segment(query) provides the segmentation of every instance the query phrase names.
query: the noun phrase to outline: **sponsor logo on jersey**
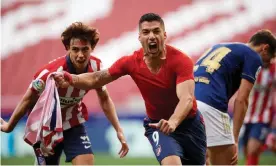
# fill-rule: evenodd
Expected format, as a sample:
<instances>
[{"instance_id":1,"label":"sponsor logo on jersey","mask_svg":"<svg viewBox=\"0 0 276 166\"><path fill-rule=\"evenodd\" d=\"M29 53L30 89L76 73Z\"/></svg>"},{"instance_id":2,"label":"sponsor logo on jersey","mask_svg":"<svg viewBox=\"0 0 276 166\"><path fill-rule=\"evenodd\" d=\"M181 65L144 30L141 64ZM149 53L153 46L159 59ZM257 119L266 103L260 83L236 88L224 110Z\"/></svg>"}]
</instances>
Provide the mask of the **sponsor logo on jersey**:
<instances>
[{"instance_id":1,"label":"sponsor logo on jersey","mask_svg":"<svg viewBox=\"0 0 276 166\"><path fill-rule=\"evenodd\" d=\"M36 79L32 82L32 86L36 91L41 92L44 90L45 86L45 84L43 80L41 79Z\"/></svg>"},{"instance_id":2,"label":"sponsor logo on jersey","mask_svg":"<svg viewBox=\"0 0 276 166\"><path fill-rule=\"evenodd\" d=\"M61 105L73 105L78 103L82 100L83 96L79 96L81 97L60 97L60 101Z\"/></svg>"},{"instance_id":3,"label":"sponsor logo on jersey","mask_svg":"<svg viewBox=\"0 0 276 166\"><path fill-rule=\"evenodd\" d=\"M159 156L162 150L160 145L158 145L158 147L156 149L156 156Z\"/></svg>"}]
</instances>

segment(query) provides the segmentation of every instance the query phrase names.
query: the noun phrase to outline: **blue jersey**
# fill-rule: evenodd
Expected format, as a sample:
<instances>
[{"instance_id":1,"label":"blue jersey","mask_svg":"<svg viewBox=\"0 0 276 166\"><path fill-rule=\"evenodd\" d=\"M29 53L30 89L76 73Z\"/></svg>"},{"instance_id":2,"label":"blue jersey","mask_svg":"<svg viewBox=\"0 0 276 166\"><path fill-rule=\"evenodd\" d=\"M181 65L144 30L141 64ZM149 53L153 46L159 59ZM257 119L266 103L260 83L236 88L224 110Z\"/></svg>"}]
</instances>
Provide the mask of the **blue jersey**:
<instances>
[{"instance_id":1,"label":"blue jersey","mask_svg":"<svg viewBox=\"0 0 276 166\"><path fill-rule=\"evenodd\" d=\"M245 79L254 84L254 83L262 65L262 61L260 56L256 52L246 45L241 43L227 43L223 44L218 44L209 49L196 63L194 69L195 83L196 81L195 89L195 93L196 99L205 103L223 112L227 112L228 104L229 100L238 89L242 78Z\"/></svg>"}]
</instances>

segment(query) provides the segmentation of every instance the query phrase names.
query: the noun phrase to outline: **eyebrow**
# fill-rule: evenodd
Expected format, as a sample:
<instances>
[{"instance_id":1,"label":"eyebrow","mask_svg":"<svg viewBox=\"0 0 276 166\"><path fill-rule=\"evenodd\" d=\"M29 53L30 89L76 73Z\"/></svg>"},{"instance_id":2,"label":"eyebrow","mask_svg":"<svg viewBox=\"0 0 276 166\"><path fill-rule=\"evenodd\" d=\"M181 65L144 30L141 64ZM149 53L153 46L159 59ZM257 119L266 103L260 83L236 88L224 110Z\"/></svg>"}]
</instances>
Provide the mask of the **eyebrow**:
<instances>
[{"instance_id":1,"label":"eyebrow","mask_svg":"<svg viewBox=\"0 0 276 166\"><path fill-rule=\"evenodd\" d=\"M149 30L160 30L162 28L159 27L157 27L152 29L148 28L142 29L142 31Z\"/></svg>"},{"instance_id":2,"label":"eyebrow","mask_svg":"<svg viewBox=\"0 0 276 166\"><path fill-rule=\"evenodd\" d=\"M76 46L70 46L73 48L90 48L87 46L80 47Z\"/></svg>"}]
</instances>

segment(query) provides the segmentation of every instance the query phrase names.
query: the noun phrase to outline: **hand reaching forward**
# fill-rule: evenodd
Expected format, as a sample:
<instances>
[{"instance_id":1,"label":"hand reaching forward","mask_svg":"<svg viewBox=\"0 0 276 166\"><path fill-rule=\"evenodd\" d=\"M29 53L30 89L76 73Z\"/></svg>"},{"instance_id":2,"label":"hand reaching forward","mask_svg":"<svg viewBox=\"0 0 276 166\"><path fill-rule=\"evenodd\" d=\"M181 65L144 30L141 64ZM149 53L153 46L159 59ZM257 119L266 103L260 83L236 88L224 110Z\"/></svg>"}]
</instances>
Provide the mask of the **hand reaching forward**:
<instances>
[{"instance_id":1,"label":"hand reaching forward","mask_svg":"<svg viewBox=\"0 0 276 166\"><path fill-rule=\"evenodd\" d=\"M1 118L0 119L1 127L1 131L7 133L11 132L12 131L11 127L10 127L8 122L7 122Z\"/></svg>"},{"instance_id":2,"label":"hand reaching forward","mask_svg":"<svg viewBox=\"0 0 276 166\"><path fill-rule=\"evenodd\" d=\"M54 75L53 77L58 87L64 88L68 88L70 85L71 83L72 85L72 75L70 73L63 71L65 72L59 72L55 74Z\"/></svg>"},{"instance_id":3,"label":"hand reaching forward","mask_svg":"<svg viewBox=\"0 0 276 166\"><path fill-rule=\"evenodd\" d=\"M150 123L149 126L153 128L160 129L158 130L164 133L164 134L168 135L173 132L174 132L176 128L176 124L170 121L169 121L162 119L157 123Z\"/></svg>"},{"instance_id":4,"label":"hand reaching forward","mask_svg":"<svg viewBox=\"0 0 276 166\"><path fill-rule=\"evenodd\" d=\"M118 154L120 155L120 158L122 158L126 156L129 150L128 145L126 142L126 140L124 136L123 132L119 131L118 133L117 131L117 136L122 146Z\"/></svg>"}]
</instances>

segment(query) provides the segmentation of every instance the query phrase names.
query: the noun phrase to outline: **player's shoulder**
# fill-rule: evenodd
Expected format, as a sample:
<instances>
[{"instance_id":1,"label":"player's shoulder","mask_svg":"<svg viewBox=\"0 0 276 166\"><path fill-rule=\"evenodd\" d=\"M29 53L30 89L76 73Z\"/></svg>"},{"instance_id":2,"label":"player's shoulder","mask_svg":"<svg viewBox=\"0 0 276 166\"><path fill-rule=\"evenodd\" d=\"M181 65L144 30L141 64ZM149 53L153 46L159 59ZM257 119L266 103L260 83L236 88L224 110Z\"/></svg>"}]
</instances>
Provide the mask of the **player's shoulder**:
<instances>
[{"instance_id":1,"label":"player's shoulder","mask_svg":"<svg viewBox=\"0 0 276 166\"><path fill-rule=\"evenodd\" d=\"M189 56L181 50L175 47L168 45L166 45L166 49L168 58L170 58L173 62L177 62L178 63L179 61L183 61L192 62L192 60L190 56Z\"/></svg>"},{"instance_id":2,"label":"player's shoulder","mask_svg":"<svg viewBox=\"0 0 276 166\"><path fill-rule=\"evenodd\" d=\"M45 70L51 71L49 72L53 72L56 71L59 67L63 66L62 67L64 66L66 62L66 58L65 57L67 56L62 56L60 57L59 57L50 61L38 70L40 71Z\"/></svg>"},{"instance_id":3,"label":"player's shoulder","mask_svg":"<svg viewBox=\"0 0 276 166\"><path fill-rule=\"evenodd\" d=\"M269 69L271 73L275 75L276 73L275 74L276 70L276 59L274 60L272 60L269 66Z\"/></svg>"},{"instance_id":4,"label":"player's shoulder","mask_svg":"<svg viewBox=\"0 0 276 166\"><path fill-rule=\"evenodd\" d=\"M241 58L245 61L255 61L262 62L261 58L258 53L248 46L247 44L238 42L233 42L231 43L222 43L218 45L223 46L224 46L230 49L232 53L238 56L239 57L243 57Z\"/></svg>"},{"instance_id":5,"label":"player's shoulder","mask_svg":"<svg viewBox=\"0 0 276 166\"><path fill-rule=\"evenodd\" d=\"M64 67L66 62L66 58L65 57L67 56L62 56L52 60L37 70L35 74L34 73L34 78L42 78L46 80L47 77L49 73L55 72L60 70L62 71Z\"/></svg>"},{"instance_id":6,"label":"player's shoulder","mask_svg":"<svg viewBox=\"0 0 276 166\"><path fill-rule=\"evenodd\" d=\"M140 61L143 60L144 54L143 48L139 48L141 49L136 50L132 53L124 56L120 58L123 59L129 63L135 63Z\"/></svg>"},{"instance_id":7,"label":"player's shoulder","mask_svg":"<svg viewBox=\"0 0 276 166\"><path fill-rule=\"evenodd\" d=\"M240 52L240 53L247 52L251 52L252 50L251 48L244 43L238 42L226 42L224 43L219 43L213 46L215 48L226 47L230 49L233 53Z\"/></svg>"}]
</instances>

